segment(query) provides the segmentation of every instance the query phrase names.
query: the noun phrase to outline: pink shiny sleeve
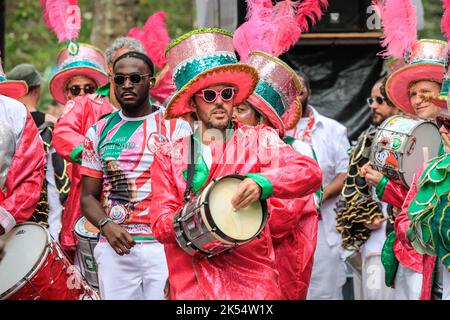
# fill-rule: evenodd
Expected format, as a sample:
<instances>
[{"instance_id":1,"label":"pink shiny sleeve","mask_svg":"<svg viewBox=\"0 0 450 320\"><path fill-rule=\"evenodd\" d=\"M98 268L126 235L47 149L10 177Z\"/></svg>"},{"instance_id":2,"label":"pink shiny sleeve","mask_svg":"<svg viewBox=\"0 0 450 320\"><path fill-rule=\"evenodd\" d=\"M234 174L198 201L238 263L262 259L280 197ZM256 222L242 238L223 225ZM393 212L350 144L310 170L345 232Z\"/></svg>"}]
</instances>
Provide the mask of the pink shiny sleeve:
<instances>
[{"instance_id":1,"label":"pink shiny sleeve","mask_svg":"<svg viewBox=\"0 0 450 320\"><path fill-rule=\"evenodd\" d=\"M382 201L390 204L394 206L394 207L401 208L405 200L408 193L409 189L402 185L397 184L389 180L389 181L386 185L385 189L383 193Z\"/></svg>"},{"instance_id":2,"label":"pink shiny sleeve","mask_svg":"<svg viewBox=\"0 0 450 320\"><path fill-rule=\"evenodd\" d=\"M410 220L406 213L408 209L410 204L417 194L418 190L417 186L417 182L423 172L423 168L416 173L410 188L401 207L401 212L396 216L394 225L396 236L403 246L411 250L414 250L407 237L407 231L410 225Z\"/></svg>"},{"instance_id":3,"label":"pink shiny sleeve","mask_svg":"<svg viewBox=\"0 0 450 320\"><path fill-rule=\"evenodd\" d=\"M164 155L158 151L155 155L151 170L151 176L152 196L150 204L150 220L154 236L159 242L164 243L175 242L173 222L174 215L183 207L183 200L178 196L178 192L176 188L174 179L176 179L173 174L170 160L171 160L170 156Z\"/></svg>"},{"instance_id":4,"label":"pink shiny sleeve","mask_svg":"<svg viewBox=\"0 0 450 320\"><path fill-rule=\"evenodd\" d=\"M64 113L58 120L54 128L53 138L52 142L58 154L64 158L67 161L73 162L73 160L70 156L73 151L83 145L85 136L82 131L83 107L76 99L67 102Z\"/></svg>"},{"instance_id":5,"label":"pink shiny sleeve","mask_svg":"<svg viewBox=\"0 0 450 320\"><path fill-rule=\"evenodd\" d=\"M6 190L0 203L1 214L6 215L10 218L6 226L2 222L2 226L8 231L17 223L25 222L31 217L35 209L40 196L44 178L45 158L44 147L39 135L38 130L30 114L28 113L24 129L19 142L6 178L5 185Z\"/></svg>"},{"instance_id":6,"label":"pink shiny sleeve","mask_svg":"<svg viewBox=\"0 0 450 320\"><path fill-rule=\"evenodd\" d=\"M270 181L273 186L273 192L272 196L283 199L295 198L299 198L313 193L319 189L322 183L322 172L315 160L307 156L302 155L287 145L279 148L278 153L273 155L277 159L272 159L269 166L262 166L261 174Z\"/></svg>"}]
</instances>

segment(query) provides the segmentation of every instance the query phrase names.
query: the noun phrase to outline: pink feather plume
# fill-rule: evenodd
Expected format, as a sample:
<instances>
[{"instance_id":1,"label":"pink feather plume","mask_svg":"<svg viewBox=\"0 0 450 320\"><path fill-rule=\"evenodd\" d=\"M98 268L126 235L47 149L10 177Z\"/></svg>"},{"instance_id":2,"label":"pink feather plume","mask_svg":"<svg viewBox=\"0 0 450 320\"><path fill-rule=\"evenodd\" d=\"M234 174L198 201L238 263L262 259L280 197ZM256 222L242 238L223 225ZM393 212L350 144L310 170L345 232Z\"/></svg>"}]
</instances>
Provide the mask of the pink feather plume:
<instances>
[{"instance_id":1,"label":"pink feather plume","mask_svg":"<svg viewBox=\"0 0 450 320\"><path fill-rule=\"evenodd\" d=\"M142 29L135 27L130 30L127 35L141 41L148 55L156 67L162 68L166 65L165 50L171 40L169 36L166 21L166 13L162 11L158 11L148 18Z\"/></svg>"},{"instance_id":2,"label":"pink feather plume","mask_svg":"<svg viewBox=\"0 0 450 320\"><path fill-rule=\"evenodd\" d=\"M417 32L416 9L410 0L385 0L384 2L380 1L376 1L375 4L380 13L382 22L384 36L381 42L382 46L387 49L379 54L386 57L394 56L392 57L403 58L404 54L411 49L413 45L418 41Z\"/></svg>"},{"instance_id":3,"label":"pink feather plume","mask_svg":"<svg viewBox=\"0 0 450 320\"><path fill-rule=\"evenodd\" d=\"M48 29L55 33L59 42L73 40L77 40L81 26L81 16L80 9L78 5L78 0L39 0L43 11L43 18Z\"/></svg>"},{"instance_id":4,"label":"pink feather plume","mask_svg":"<svg viewBox=\"0 0 450 320\"><path fill-rule=\"evenodd\" d=\"M246 21L235 31L233 39L235 49L239 54L241 61L246 61L250 52L256 50L260 50L268 53L272 53L272 47L268 37L274 30L274 26L272 23L272 4L270 0L247 0L247 12Z\"/></svg>"},{"instance_id":5,"label":"pink feather plume","mask_svg":"<svg viewBox=\"0 0 450 320\"><path fill-rule=\"evenodd\" d=\"M450 0L443 0L443 6L444 12L441 23L441 28L443 33L448 41L450 41Z\"/></svg>"},{"instance_id":6,"label":"pink feather plume","mask_svg":"<svg viewBox=\"0 0 450 320\"><path fill-rule=\"evenodd\" d=\"M274 6L273 11L272 21L274 28L274 32L270 34L269 42L272 44L272 53L274 56L278 56L289 50L289 48L297 43L301 35L301 30L296 21L296 11L298 3L290 0L284 0L286 1L279 2Z\"/></svg>"},{"instance_id":7,"label":"pink feather plume","mask_svg":"<svg viewBox=\"0 0 450 320\"><path fill-rule=\"evenodd\" d=\"M309 20L313 26L315 24L322 18L322 12L327 9L328 5L328 0L304 0L299 4L297 11L297 22L300 29L302 33L307 32L309 28Z\"/></svg>"}]
</instances>

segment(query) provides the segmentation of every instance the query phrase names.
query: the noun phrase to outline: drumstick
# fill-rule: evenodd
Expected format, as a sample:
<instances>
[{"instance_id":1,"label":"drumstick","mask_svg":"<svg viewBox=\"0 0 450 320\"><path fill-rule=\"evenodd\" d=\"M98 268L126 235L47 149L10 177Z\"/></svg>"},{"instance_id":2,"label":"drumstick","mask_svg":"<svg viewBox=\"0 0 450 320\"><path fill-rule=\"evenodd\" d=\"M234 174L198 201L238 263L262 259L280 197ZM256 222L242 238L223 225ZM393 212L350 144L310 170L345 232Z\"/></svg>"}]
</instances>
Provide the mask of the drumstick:
<instances>
[{"instance_id":1,"label":"drumstick","mask_svg":"<svg viewBox=\"0 0 450 320\"><path fill-rule=\"evenodd\" d=\"M424 147L422 148L423 154L424 164L426 164L428 162L429 158L429 151L428 147Z\"/></svg>"}]
</instances>

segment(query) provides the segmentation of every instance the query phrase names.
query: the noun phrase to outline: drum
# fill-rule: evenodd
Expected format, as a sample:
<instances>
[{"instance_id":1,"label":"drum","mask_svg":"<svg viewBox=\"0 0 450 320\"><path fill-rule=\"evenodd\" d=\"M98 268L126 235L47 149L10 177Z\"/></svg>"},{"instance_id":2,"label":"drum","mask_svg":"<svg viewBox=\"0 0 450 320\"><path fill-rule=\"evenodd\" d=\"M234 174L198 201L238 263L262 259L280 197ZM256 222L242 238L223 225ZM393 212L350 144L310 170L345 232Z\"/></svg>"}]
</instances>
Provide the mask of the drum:
<instances>
[{"instance_id":1,"label":"drum","mask_svg":"<svg viewBox=\"0 0 450 320\"><path fill-rule=\"evenodd\" d=\"M439 130L435 124L429 121L404 115L396 115L385 120L378 128L371 147L370 161L374 169L378 170L390 179L409 188L412 182L415 173L425 162L437 156L440 148L441 140ZM424 148L427 148L427 155L428 159L424 159Z\"/></svg>"},{"instance_id":2,"label":"drum","mask_svg":"<svg viewBox=\"0 0 450 320\"><path fill-rule=\"evenodd\" d=\"M39 224L31 222L26 222L15 226L9 233L0 237L5 243L5 255L0 264L0 299L19 300L99 300L98 295L86 282L76 267L71 264L58 245L51 237L47 230Z\"/></svg>"},{"instance_id":3,"label":"drum","mask_svg":"<svg viewBox=\"0 0 450 320\"><path fill-rule=\"evenodd\" d=\"M79 259L82 264L82 271L84 276L89 284L93 287L97 289L99 288L98 279L97 269L97 265L94 256L94 249L97 244L99 231L96 227L89 222L85 217L81 217L75 224L74 231L78 239L78 248L77 252Z\"/></svg>"},{"instance_id":4,"label":"drum","mask_svg":"<svg viewBox=\"0 0 450 320\"><path fill-rule=\"evenodd\" d=\"M197 196L184 206L182 210L175 215L174 220L174 227L176 235L176 240L183 250L192 255L199 253L203 253L208 257L212 257L222 252L227 251L251 241L262 231L266 224L268 219L267 204L265 200L257 201L253 203L246 208L240 209L234 209L231 204L231 200L239 185L245 177L237 175L229 175L213 181Z\"/></svg>"}]
</instances>

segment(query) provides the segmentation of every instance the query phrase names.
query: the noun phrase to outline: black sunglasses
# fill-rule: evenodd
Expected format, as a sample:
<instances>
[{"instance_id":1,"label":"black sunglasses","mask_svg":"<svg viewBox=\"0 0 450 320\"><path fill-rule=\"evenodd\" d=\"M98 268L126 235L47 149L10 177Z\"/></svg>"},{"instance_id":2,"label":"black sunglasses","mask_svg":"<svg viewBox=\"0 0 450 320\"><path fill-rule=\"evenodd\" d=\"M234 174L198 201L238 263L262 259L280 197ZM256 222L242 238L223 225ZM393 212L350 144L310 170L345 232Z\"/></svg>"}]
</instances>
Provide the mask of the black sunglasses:
<instances>
[{"instance_id":1,"label":"black sunglasses","mask_svg":"<svg viewBox=\"0 0 450 320\"><path fill-rule=\"evenodd\" d=\"M383 104L385 102L385 98L381 97L382 96L379 96L375 97L375 99L371 97L367 98L367 104L370 106L375 102L379 105Z\"/></svg>"},{"instance_id":2,"label":"black sunglasses","mask_svg":"<svg viewBox=\"0 0 450 320\"><path fill-rule=\"evenodd\" d=\"M70 92L72 95L76 96L80 95L81 91L82 91L86 94L91 94L95 92L96 90L95 86L89 85L89 84L82 87L78 85L74 85L68 88Z\"/></svg>"},{"instance_id":3,"label":"black sunglasses","mask_svg":"<svg viewBox=\"0 0 450 320\"><path fill-rule=\"evenodd\" d=\"M132 73L134 74L126 75L115 75L114 78L114 82L119 85L121 85L125 83L126 79L130 79L131 83L136 84L140 83L144 77L151 75L151 73L146 74Z\"/></svg>"},{"instance_id":4,"label":"black sunglasses","mask_svg":"<svg viewBox=\"0 0 450 320\"><path fill-rule=\"evenodd\" d=\"M440 128L443 126L448 130L450 131L450 118L436 117L436 123L439 129Z\"/></svg>"}]
</instances>

